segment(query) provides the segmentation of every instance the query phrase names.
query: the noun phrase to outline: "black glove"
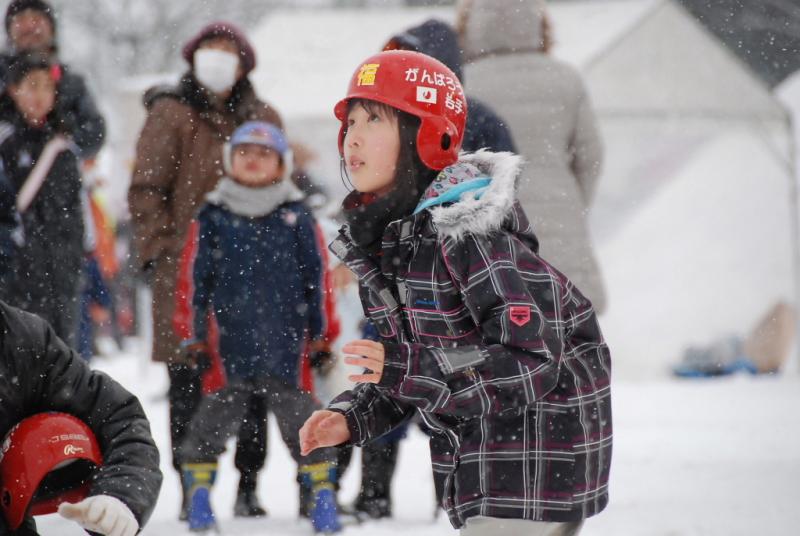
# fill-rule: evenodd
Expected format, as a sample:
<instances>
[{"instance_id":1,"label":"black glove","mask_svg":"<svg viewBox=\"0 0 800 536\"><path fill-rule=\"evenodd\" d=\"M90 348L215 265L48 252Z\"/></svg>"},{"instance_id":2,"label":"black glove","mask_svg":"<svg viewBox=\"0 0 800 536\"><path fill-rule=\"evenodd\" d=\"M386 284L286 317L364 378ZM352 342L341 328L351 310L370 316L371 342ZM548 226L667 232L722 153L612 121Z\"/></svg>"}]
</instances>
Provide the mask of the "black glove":
<instances>
[{"instance_id":1,"label":"black glove","mask_svg":"<svg viewBox=\"0 0 800 536\"><path fill-rule=\"evenodd\" d=\"M149 260L141 267L140 274L141 279L148 287L152 287L156 265L156 260Z\"/></svg>"},{"instance_id":2,"label":"black glove","mask_svg":"<svg viewBox=\"0 0 800 536\"><path fill-rule=\"evenodd\" d=\"M182 344L184 363L192 369L202 373L210 369L212 364L212 359L208 345L202 341L195 341Z\"/></svg>"},{"instance_id":3,"label":"black glove","mask_svg":"<svg viewBox=\"0 0 800 536\"><path fill-rule=\"evenodd\" d=\"M314 352L309 355L310 366L315 369L320 370L327 369L332 366L335 356L331 351L325 350L320 350L315 352Z\"/></svg>"}]
</instances>

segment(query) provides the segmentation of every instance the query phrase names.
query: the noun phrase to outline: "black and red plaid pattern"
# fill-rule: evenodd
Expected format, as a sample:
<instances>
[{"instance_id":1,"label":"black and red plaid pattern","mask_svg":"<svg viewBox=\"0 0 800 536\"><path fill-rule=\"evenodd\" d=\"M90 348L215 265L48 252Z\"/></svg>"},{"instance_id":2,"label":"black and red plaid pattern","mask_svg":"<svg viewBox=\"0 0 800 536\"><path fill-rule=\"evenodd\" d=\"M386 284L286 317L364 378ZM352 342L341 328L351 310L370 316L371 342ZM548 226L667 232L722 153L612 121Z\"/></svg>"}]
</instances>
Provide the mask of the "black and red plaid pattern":
<instances>
[{"instance_id":1,"label":"black and red plaid pattern","mask_svg":"<svg viewBox=\"0 0 800 536\"><path fill-rule=\"evenodd\" d=\"M380 385L362 384L336 398L329 408L345 414L355 444L363 444L394 428L417 410L434 432L430 443L437 489L454 527L461 527L467 518L475 515L548 521L573 521L596 514L607 505L612 442L609 353L590 302L563 275L536 254L538 244L519 205L515 204L502 229L487 235L467 234L459 240L441 236L427 211L390 225L384 235L380 263L370 258L353 245L345 230L330 248L358 275L364 310L379 329L386 348L386 363Z\"/></svg>"}]
</instances>

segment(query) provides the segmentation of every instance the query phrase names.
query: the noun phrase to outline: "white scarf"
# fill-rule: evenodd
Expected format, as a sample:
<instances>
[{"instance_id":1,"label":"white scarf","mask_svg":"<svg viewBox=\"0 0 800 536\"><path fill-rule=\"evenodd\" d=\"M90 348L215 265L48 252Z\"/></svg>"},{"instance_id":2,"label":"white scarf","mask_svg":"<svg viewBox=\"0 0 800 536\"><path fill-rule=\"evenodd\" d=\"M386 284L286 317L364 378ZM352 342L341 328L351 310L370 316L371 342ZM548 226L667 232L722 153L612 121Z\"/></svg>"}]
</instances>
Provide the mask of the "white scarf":
<instances>
[{"instance_id":1,"label":"white scarf","mask_svg":"<svg viewBox=\"0 0 800 536\"><path fill-rule=\"evenodd\" d=\"M213 204L221 205L237 215L249 217L259 217L267 215L274 211L280 205L290 201L297 201L302 200L304 196L288 177L275 184L262 187L250 187L239 184L228 177L223 177L213 191L206 195L206 199Z\"/></svg>"}]
</instances>

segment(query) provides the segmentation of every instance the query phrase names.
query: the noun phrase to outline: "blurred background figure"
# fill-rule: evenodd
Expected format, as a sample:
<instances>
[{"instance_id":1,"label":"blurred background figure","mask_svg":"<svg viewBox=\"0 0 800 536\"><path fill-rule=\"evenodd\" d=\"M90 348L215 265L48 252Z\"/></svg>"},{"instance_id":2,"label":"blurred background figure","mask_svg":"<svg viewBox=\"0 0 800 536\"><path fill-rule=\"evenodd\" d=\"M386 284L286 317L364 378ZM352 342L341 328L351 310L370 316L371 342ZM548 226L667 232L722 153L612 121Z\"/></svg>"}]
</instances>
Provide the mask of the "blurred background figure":
<instances>
[{"instance_id":1,"label":"blurred background figure","mask_svg":"<svg viewBox=\"0 0 800 536\"><path fill-rule=\"evenodd\" d=\"M13 206L17 222L12 235L14 245L11 254L10 266L0 291L10 304L40 315L52 325L57 334L69 344L74 344L78 325L79 301L84 254L84 230L79 163L76 146L71 142L57 117L58 86L49 59L38 54L24 53L12 59L6 75L7 83L0 99L0 172L3 176L0 182L5 184L3 205Z\"/></svg>"},{"instance_id":2,"label":"blurred background figure","mask_svg":"<svg viewBox=\"0 0 800 536\"><path fill-rule=\"evenodd\" d=\"M56 16L53 8L46 0L14 0L8 6L5 17L5 28L7 36L7 49L0 56L0 86L8 83L9 65L14 55L30 52L46 56L52 65L53 77L57 84L59 97L54 114L58 129L72 140L77 147L80 158L85 159L94 157L102 146L105 136L105 122L98 110L93 97L90 93L82 76L78 74L61 62L58 56L59 48L56 41L57 29Z\"/></svg>"},{"instance_id":3,"label":"blurred background figure","mask_svg":"<svg viewBox=\"0 0 800 536\"><path fill-rule=\"evenodd\" d=\"M152 288L153 347L152 360L166 363L170 381L169 396L173 465L180 474L181 459L177 450L202 396L202 377L198 369L188 366L182 358L179 342L173 328L178 261L191 221L207 193L214 189L223 174L223 145L238 125L249 119L264 120L282 128L281 118L273 108L258 98L248 78L256 63L254 50L241 31L230 23L216 22L203 27L183 48L183 57L190 66L177 85L153 87L144 97L148 113L136 150L136 163L128 196L134 232L134 245L139 268ZM254 499L257 473L264 464L266 434L252 427L262 427L266 417L266 407L255 399L239 433L248 453L245 466L239 467L241 472L239 497ZM185 499L180 517L185 520L187 505Z\"/></svg>"},{"instance_id":4,"label":"blurred background figure","mask_svg":"<svg viewBox=\"0 0 800 536\"><path fill-rule=\"evenodd\" d=\"M123 334L119 321L115 295L112 289L116 287L116 280L120 270L120 265L117 255L117 239L114 220L104 200L103 189L105 182L97 172L96 162L92 159L84 161L82 168L84 187L83 199L84 203L85 242L86 256L83 286L81 295L80 314L77 348L79 353L84 359L89 360L100 351L97 344L98 328L104 328L109 331L116 348L105 350L116 351L123 351Z\"/></svg>"},{"instance_id":5,"label":"blurred background figure","mask_svg":"<svg viewBox=\"0 0 800 536\"><path fill-rule=\"evenodd\" d=\"M768 310L763 315L746 335L732 335L718 339L706 346L694 346L687 348L680 363L673 367L673 374L679 377L696 378L703 378L727 375L740 371L754 374L777 373L783 368L789 358L792 345L796 340L795 326L796 322L795 312L791 306L784 302L779 302Z\"/></svg>"},{"instance_id":6,"label":"blurred background figure","mask_svg":"<svg viewBox=\"0 0 800 536\"><path fill-rule=\"evenodd\" d=\"M458 6L458 29L468 64L465 69L469 91L494 106L508 122L519 150L527 163L519 188L518 197L539 239L541 256L559 268L592 302L598 314L605 310L605 293L587 224L587 215L592 203L600 174L603 155L602 145L590 99L580 75L574 68L552 57L549 53L551 44L545 6L543 0L462 0Z\"/></svg>"}]
</instances>

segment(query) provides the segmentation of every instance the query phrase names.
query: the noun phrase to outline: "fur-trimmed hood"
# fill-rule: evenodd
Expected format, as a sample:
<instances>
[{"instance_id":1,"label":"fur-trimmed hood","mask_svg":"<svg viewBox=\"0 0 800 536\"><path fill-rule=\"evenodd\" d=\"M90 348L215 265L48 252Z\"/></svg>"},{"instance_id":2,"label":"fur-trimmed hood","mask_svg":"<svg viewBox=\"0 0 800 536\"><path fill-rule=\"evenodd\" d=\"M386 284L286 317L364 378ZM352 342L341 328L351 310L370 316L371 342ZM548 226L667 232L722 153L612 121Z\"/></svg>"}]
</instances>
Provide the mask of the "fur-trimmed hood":
<instances>
[{"instance_id":1,"label":"fur-trimmed hood","mask_svg":"<svg viewBox=\"0 0 800 536\"><path fill-rule=\"evenodd\" d=\"M463 183L466 176L475 180L475 167L479 172L479 178L490 178L488 185L482 188L466 190L457 201L450 204L428 207L432 221L441 234L458 240L467 234L486 235L500 229L515 211L517 183L524 160L518 155L507 152L496 153L484 150L473 153L462 153L457 163L444 169L422 196L423 201L441 195L433 192L440 183L457 185ZM530 225L525 220L517 231L530 232Z\"/></svg>"}]
</instances>

